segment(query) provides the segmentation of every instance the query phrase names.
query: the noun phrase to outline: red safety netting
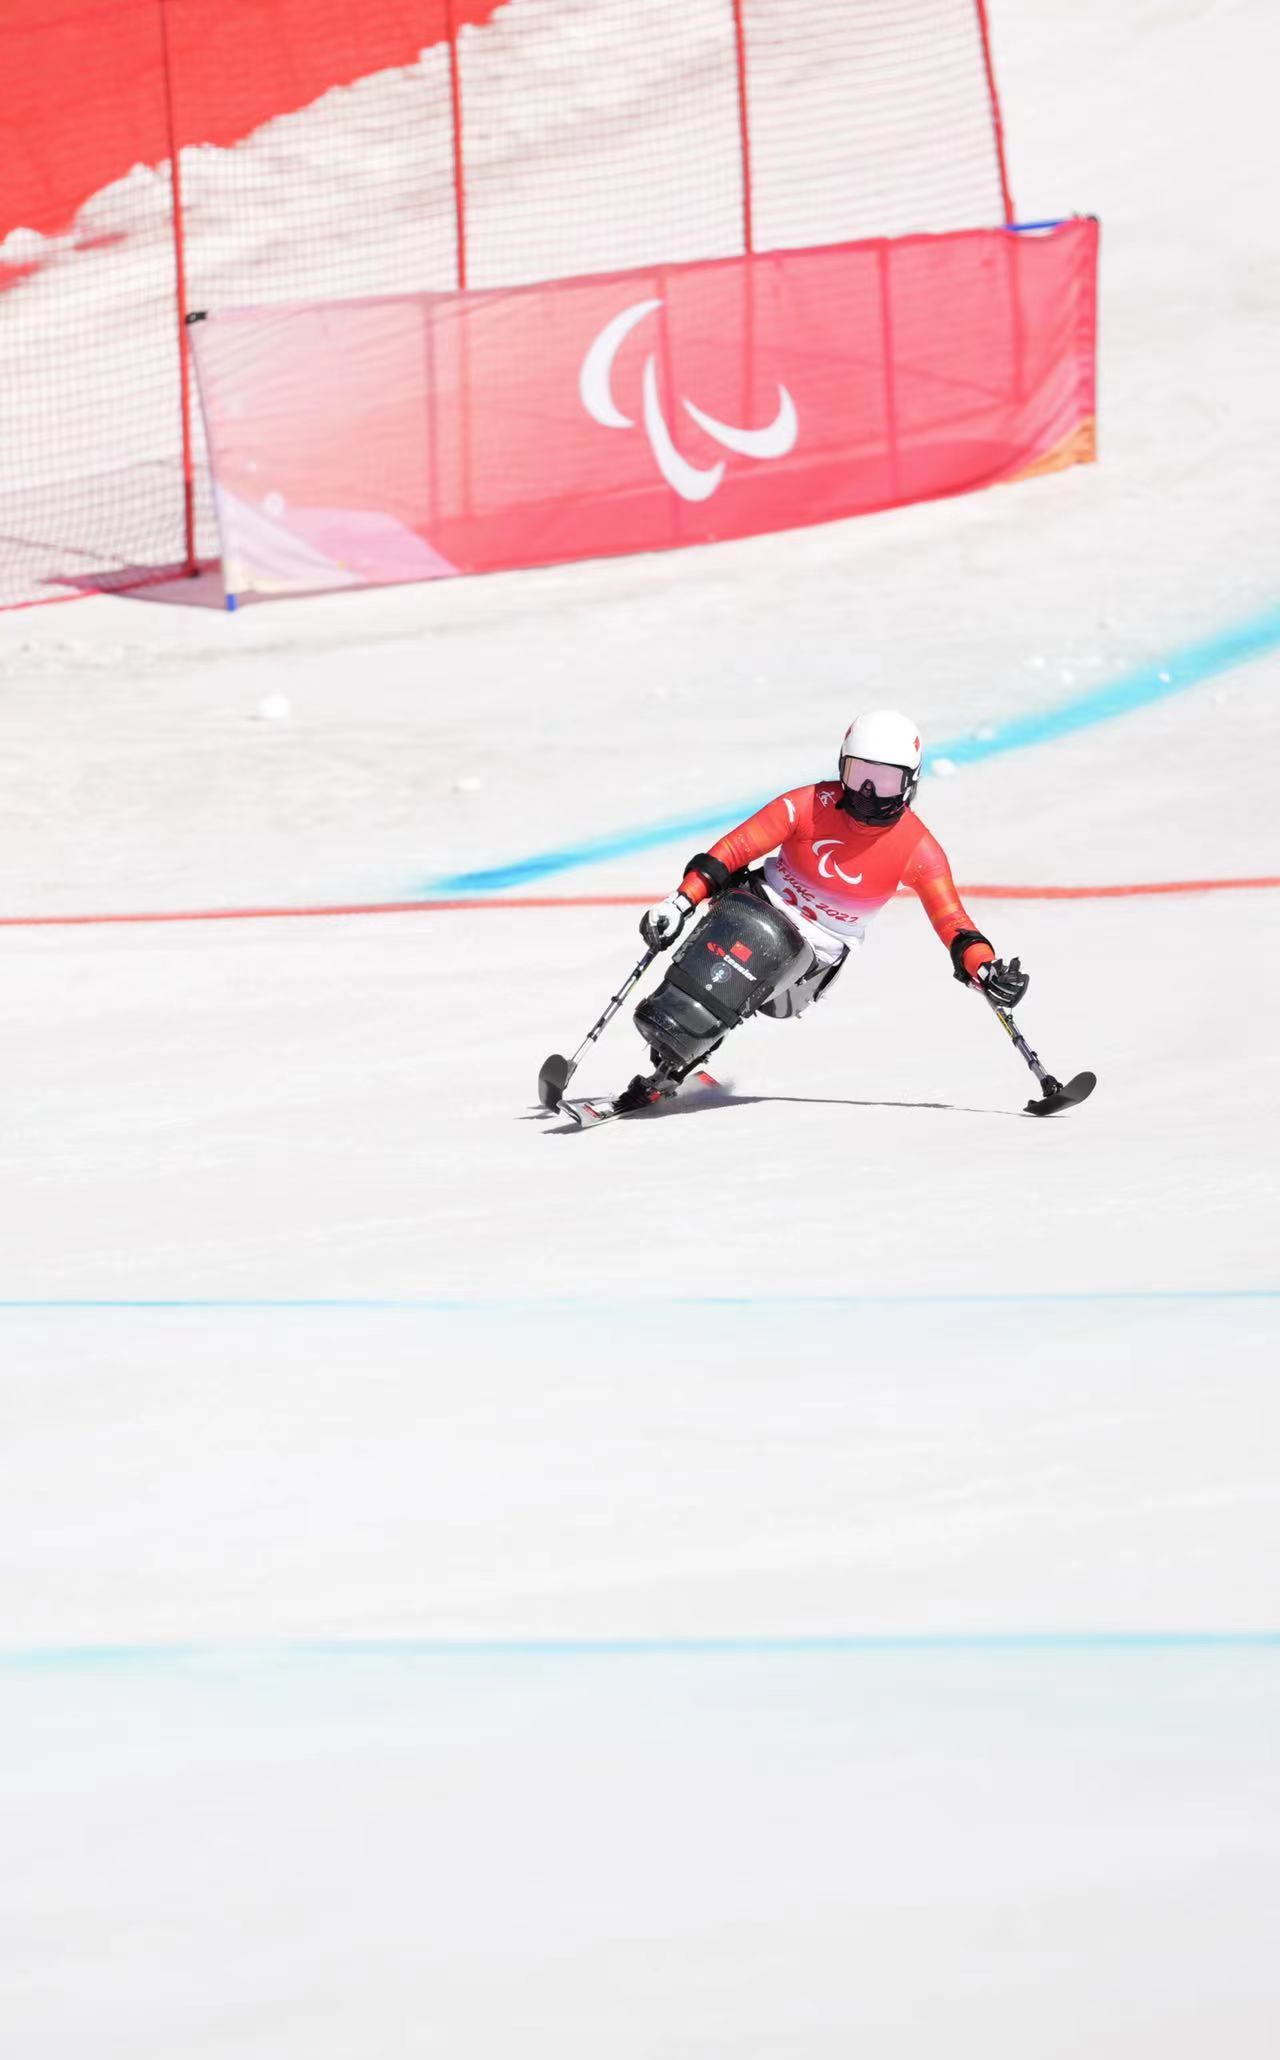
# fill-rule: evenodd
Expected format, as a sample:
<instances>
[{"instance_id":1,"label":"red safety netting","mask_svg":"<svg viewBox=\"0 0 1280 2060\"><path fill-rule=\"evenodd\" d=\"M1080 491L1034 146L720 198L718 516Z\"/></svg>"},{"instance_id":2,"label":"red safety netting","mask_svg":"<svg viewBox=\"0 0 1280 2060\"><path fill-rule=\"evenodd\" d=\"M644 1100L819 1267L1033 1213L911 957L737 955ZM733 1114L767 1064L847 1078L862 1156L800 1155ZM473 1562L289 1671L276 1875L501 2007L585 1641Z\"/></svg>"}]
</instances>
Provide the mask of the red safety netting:
<instances>
[{"instance_id":1,"label":"red safety netting","mask_svg":"<svg viewBox=\"0 0 1280 2060\"><path fill-rule=\"evenodd\" d=\"M198 413L189 406L183 310L501 284L914 228L997 222L1005 211L980 0L40 0L0 3L0 605L131 579L217 552Z\"/></svg>"},{"instance_id":2,"label":"red safety netting","mask_svg":"<svg viewBox=\"0 0 1280 2060\"><path fill-rule=\"evenodd\" d=\"M228 591L274 593L434 577L741 536L963 491L1093 456L1097 224L1081 219L1039 236L976 230L596 276L514 290L215 313L193 331L215 467Z\"/></svg>"},{"instance_id":3,"label":"red safety netting","mask_svg":"<svg viewBox=\"0 0 1280 2060\"><path fill-rule=\"evenodd\" d=\"M988 68L982 9L948 0L858 0L834 8L825 0L742 0L754 240L757 249L810 245L864 236L933 232L1012 219L1004 178L996 101Z\"/></svg>"},{"instance_id":4,"label":"red safety netting","mask_svg":"<svg viewBox=\"0 0 1280 2060\"><path fill-rule=\"evenodd\" d=\"M5 210L0 222L0 602L13 602L135 563L143 567L183 555L184 519L178 308L168 144L165 132L163 18L156 6L9 8L0 19L0 161ZM135 121L141 146L136 156L97 150L94 126L133 134ZM129 71L123 79L110 55L117 32L128 39ZM95 199L89 181L104 172L116 183ZM70 102L86 121L83 137L62 111Z\"/></svg>"}]
</instances>

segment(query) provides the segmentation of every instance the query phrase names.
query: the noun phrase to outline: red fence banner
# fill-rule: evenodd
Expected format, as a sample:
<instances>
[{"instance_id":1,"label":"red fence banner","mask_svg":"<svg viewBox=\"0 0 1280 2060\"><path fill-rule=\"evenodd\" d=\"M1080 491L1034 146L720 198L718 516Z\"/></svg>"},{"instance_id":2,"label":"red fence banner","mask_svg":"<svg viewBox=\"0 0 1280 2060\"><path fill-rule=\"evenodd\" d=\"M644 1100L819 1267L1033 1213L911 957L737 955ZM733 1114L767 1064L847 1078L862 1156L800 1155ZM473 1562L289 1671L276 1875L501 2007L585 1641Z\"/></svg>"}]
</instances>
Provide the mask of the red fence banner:
<instances>
[{"instance_id":1,"label":"red fence banner","mask_svg":"<svg viewBox=\"0 0 1280 2060\"><path fill-rule=\"evenodd\" d=\"M1097 222L1079 218L1030 235L995 229L871 241L589 276L519 288L215 311L192 329L229 594L299 592L533 565L718 540L834 519L962 492L1094 457Z\"/></svg>"}]
</instances>

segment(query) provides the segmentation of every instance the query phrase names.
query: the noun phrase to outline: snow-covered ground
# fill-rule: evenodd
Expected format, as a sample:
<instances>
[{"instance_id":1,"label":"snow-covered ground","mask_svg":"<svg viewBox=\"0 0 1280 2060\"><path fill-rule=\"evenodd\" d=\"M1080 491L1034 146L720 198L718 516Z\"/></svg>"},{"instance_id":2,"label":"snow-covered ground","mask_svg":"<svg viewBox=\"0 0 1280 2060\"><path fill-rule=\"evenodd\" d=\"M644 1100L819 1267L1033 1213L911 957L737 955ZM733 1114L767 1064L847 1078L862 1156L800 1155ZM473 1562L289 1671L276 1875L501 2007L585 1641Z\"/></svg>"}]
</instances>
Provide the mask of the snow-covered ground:
<instances>
[{"instance_id":1,"label":"snow-covered ground","mask_svg":"<svg viewBox=\"0 0 1280 2060\"><path fill-rule=\"evenodd\" d=\"M1058 1125L1019 1120L1028 1079L911 904L891 908L829 1001L797 1025L756 1024L725 1048L721 1104L568 1138L530 1108L539 1060L576 1042L638 952L634 909L548 908L3 932L0 1314L0 2028L23 2060L635 2055L1269 2056L1280 2031L1280 1566L1274 896L1264 891L1093 901L970 900L973 916L1031 968L1025 1028L1056 1070L1097 1069L1093 1102ZM1150 707L926 781L920 809L970 883L1090 884L1276 874L1277 655L1216 669L1204 646L1240 621L1275 617L1276 234L1262 168L1275 19L1263 0L1063 7L1027 0L994 21L1020 212L1091 208L1104 217L1102 465L958 503L704 552L222 613L187 592L0 617L0 867L8 916L405 900L454 875L737 805L825 771L859 702L902 701L936 744L1058 705L1156 660L1172 691ZM667 888L694 842L688 835L544 874L524 892L643 896ZM625 1079L640 1048L623 1020L580 1076L589 1090ZM292 721L262 721L262 697L285 693Z\"/></svg>"}]
</instances>

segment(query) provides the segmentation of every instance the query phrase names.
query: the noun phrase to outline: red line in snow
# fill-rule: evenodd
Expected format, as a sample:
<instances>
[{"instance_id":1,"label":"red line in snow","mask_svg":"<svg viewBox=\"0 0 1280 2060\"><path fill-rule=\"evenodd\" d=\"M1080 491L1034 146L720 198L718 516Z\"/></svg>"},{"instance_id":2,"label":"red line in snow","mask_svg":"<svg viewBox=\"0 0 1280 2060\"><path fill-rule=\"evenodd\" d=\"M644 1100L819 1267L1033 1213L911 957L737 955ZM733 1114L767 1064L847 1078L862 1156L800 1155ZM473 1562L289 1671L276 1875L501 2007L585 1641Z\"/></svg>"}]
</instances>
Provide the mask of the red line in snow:
<instances>
[{"instance_id":1,"label":"red line in snow","mask_svg":"<svg viewBox=\"0 0 1280 2060\"><path fill-rule=\"evenodd\" d=\"M659 896L634 894L526 897L483 896L304 906L250 906L188 910L0 916L0 928L46 928L169 924L351 917L457 911L526 910L647 907ZM958 891L975 899L1036 900L1082 900L1280 888L1280 876L1250 877L1074 886L966 885Z\"/></svg>"},{"instance_id":2,"label":"red line in snow","mask_svg":"<svg viewBox=\"0 0 1280 2060\"><path fill-rule=\"evenodd\" d=\"M1075 886L974 885L962 887L959 892L978 898L1041 900L1073 900L1268 889L1280 888L1280 875L1251 877Z\"/></svg>"}]
</instances>

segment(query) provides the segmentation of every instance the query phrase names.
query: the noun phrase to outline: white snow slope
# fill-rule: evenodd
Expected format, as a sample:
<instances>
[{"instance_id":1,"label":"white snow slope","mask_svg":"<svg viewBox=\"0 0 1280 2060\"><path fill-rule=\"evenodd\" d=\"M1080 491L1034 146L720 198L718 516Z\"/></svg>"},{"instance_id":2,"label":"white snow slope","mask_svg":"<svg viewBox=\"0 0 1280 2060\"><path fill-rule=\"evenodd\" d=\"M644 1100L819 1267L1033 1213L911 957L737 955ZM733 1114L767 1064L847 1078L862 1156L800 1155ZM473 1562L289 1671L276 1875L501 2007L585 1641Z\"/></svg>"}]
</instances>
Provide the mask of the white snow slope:
<instances>
[{"instance_id":1,"label":"white snow slope","mask_svg":"<svg viewBox=\"0 0 1280 2060\"><path fill-rule=\"evenodd\" d=\"M800 1024L752 1026L725 1048L726 1104L567 1138L530 1110L542 1055L575 1044L638 952L635 909L558 908L4 931L0 1316L0 2031L22 2060L600 2056L1269 2056L1280 2035L1280 1566L1274 896L1242 891L1079 902L970 900L973 916L1032 970L1025 1027L1055 1069L1097 1068L1093 1102L1057 1125L1019 1120L1028 1079L911 904L890 909L831 999ZM1262 162L1278 29L1266 0L1022 1L995 18L1015 188L1027 218L1087 207L1104 218L1102 464L962 502L716 550L242 611L108 598L0 620L0 859L9 916L414 899L439 879L683 816L708 818L825 770L857 704L901 700L935 742L984 731L1154 665L1171 691L1146 707L927 781L920 809L970 883L1113 883L1277 874L1276 229ZM526 894L656 894L699 840L685 835L530 880ZM588 1090L625 1080L640 1050L624 1018L580 1075ZM1247 665L1214 642L1243 619L1264 623ZM285 693L292 722L259 720L264 695Z\"/></svg>"}]
</instances>

